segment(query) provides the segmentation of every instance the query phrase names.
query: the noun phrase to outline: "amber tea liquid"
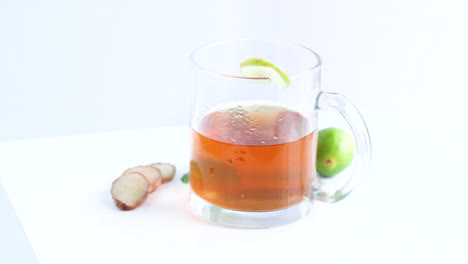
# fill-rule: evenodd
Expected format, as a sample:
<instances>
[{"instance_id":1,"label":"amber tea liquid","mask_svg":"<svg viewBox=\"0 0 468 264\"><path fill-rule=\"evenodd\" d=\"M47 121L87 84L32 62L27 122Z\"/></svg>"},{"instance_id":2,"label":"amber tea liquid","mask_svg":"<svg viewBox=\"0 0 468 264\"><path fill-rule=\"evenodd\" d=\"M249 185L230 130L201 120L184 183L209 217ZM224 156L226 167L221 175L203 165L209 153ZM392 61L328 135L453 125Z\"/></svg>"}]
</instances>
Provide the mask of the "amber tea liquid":
<instances>
[{"instance_id":1,"label":"amber tea liquid","mask_svg":"<svg viewBox=\"0 0 468 264\"><path fill-rule=\"evenodd\" d=\"M286 208L299 203L309 196L311 182L315 176L315 163L317 132L311 128L307 118L297 112L279 106L257 105L249 105L222 109L209 113L200 120L196 130L192 128L192 156L190 174L191 189L201 198L215 205L228 209L246 211L268 211Z\"/></svg>"}]
</instances>

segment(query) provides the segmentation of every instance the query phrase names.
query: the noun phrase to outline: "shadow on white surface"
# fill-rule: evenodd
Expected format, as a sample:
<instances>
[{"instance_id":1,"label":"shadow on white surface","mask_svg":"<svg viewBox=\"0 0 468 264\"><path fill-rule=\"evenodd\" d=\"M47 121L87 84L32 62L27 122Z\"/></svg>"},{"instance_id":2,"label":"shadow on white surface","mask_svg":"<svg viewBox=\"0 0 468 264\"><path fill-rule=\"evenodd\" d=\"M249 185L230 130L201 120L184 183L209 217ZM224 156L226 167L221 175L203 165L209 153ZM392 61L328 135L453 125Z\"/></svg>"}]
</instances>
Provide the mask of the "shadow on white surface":
<instances>
[{"instance_id":1,"label":"shadow on white surface","mask_svg":"<svg viewBox=\"0 0 468 264\"><path fill-rule=\"evenodd\" d=\"M38 263L35 255L23 230L22 226L15 213L13 208L10 203L6 192L3 187L0 181L0 255L0 263L30 264L34 264Z\"/></svg>"}]
</instances>

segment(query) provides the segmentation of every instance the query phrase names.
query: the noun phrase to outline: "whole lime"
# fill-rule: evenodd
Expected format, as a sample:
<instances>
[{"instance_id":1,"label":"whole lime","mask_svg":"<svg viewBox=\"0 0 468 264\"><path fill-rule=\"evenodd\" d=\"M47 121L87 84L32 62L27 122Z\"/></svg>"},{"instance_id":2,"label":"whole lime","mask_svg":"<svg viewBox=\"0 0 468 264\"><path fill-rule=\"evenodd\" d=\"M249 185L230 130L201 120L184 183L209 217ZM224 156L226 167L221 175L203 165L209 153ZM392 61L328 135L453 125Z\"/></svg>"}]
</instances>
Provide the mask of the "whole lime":
<instances>
[{"instance_id":1,"label":"whole lime","mask_svg":"<svg viewBox=\"0 0 468 264\"><path fill-rule=\"evenodd\" d=\"M319 131L317 150L317 158L316 165L318 173L323 177L331 177L337 174L346 168L353 161L355 150L355 146L353 138L348 133L341 129L331 127Z\"/></svg>"}]
</instances>

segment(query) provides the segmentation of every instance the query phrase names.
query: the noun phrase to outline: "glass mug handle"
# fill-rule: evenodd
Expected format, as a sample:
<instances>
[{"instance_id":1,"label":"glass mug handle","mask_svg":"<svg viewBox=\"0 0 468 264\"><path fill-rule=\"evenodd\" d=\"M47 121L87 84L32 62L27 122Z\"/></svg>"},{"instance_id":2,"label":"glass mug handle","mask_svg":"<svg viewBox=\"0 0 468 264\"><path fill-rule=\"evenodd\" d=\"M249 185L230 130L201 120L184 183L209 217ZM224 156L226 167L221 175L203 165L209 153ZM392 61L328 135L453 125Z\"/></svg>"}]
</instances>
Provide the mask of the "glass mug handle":
<instances>
[{"instance_id":1,"label":"glass mug handle","mask_svg":"<svg viewBox=\"0 0 468 264\"><path fill-rule=\"evenodd\" d=\"M333 203L344 199L359 183L367 173L370 164L371 152L371 144L369 134L363 118L355 106L345 97L339 94L322 92L317 96L315 110L318 111L325 109L330 109L338 111L345 119L351 128L354 137L356 148L356 155L354 159L355 163L354 171L343 186L334 186L330 183L323 182L317 177L312 184L312 199Z\"/></svg>"}]
</instances>

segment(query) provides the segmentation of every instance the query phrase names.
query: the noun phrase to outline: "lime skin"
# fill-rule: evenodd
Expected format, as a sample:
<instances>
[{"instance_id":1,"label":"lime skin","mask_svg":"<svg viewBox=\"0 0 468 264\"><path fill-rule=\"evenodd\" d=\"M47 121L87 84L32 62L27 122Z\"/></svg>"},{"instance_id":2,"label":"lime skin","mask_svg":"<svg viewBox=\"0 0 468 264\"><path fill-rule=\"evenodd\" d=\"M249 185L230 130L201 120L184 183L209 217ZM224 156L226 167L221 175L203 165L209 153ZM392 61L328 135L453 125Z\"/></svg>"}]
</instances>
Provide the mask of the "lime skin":
<instances>
[{"instance_id":1,"label":"lime skin","mask_svg":"<svg viewBox=\"0 0 468 264\"><path fill-rule=\"evenodd\" d=\"M341 129L331 127L319 131L317 147L317 154L316 167L318 172L321 176L326 178L334 176L344 170L348 166L350 165L354 157L355 149L355 144L353 138L348 133Z\"/></svg>"},{"instance_id":2,"label":"lime skin","mask_svg":"<svg viewBox=\"0 0 468 264\"><path fill-rule=\"evenodd\" d=\"M291 84L291 81L288 75L282 71L282 70L272 63L264 59L255 57L244 60L241 64L241 72L244 76L248 77L252 77L269 78L273 82L280 86L280 87L285 88Z\"/></svg>"}]
</instances>

